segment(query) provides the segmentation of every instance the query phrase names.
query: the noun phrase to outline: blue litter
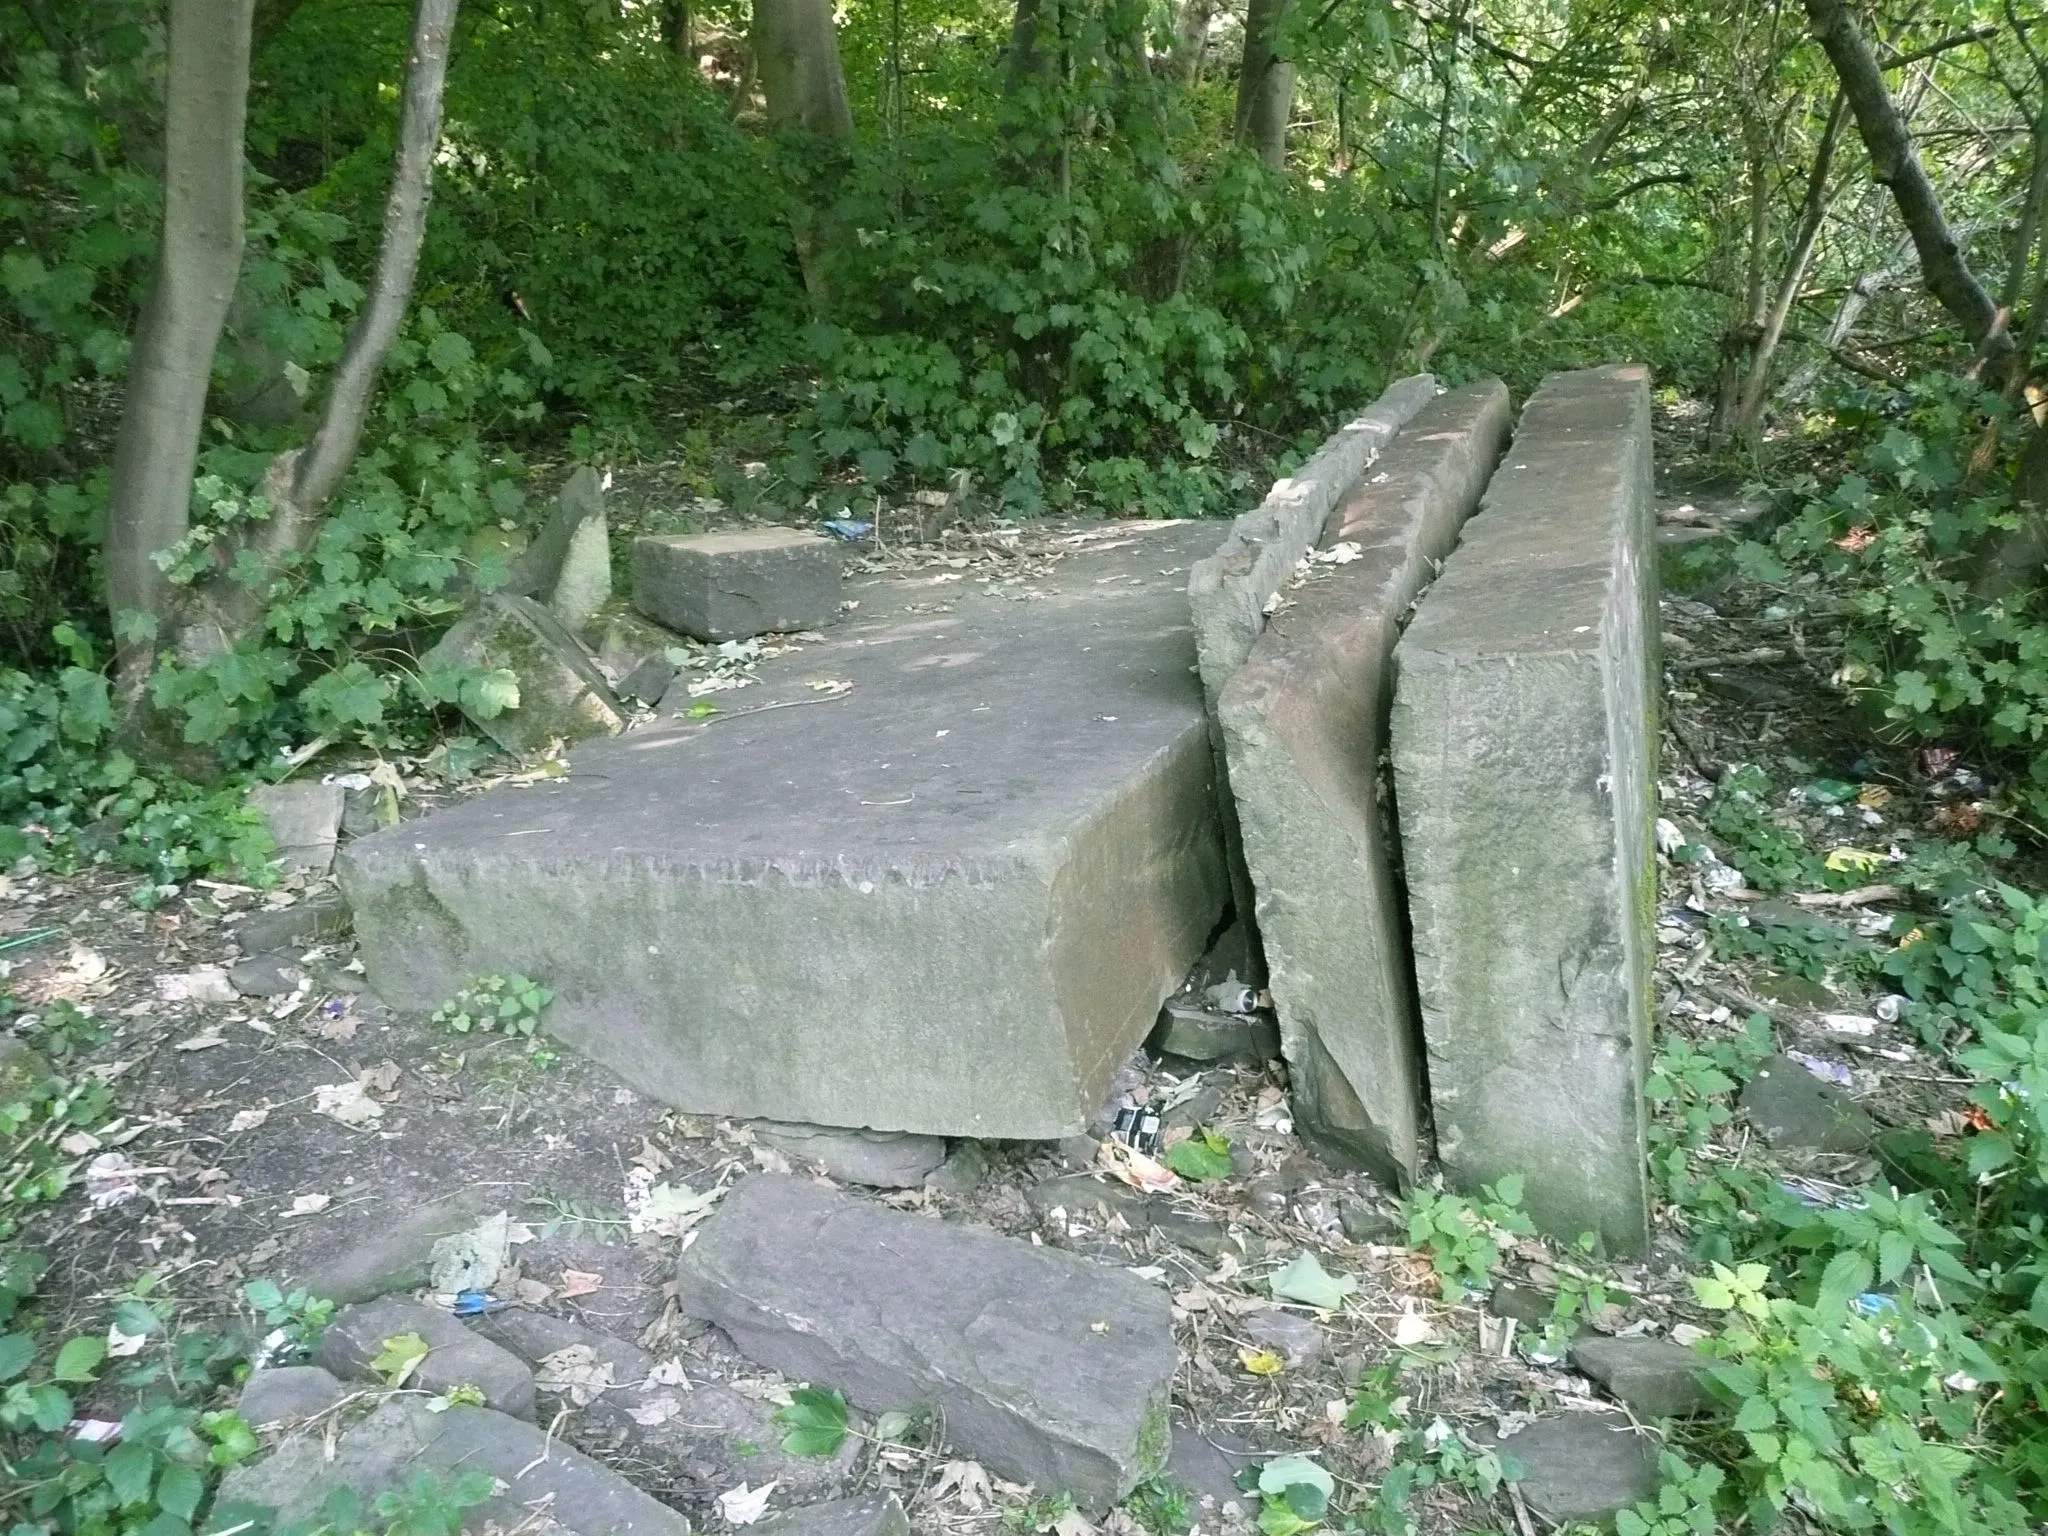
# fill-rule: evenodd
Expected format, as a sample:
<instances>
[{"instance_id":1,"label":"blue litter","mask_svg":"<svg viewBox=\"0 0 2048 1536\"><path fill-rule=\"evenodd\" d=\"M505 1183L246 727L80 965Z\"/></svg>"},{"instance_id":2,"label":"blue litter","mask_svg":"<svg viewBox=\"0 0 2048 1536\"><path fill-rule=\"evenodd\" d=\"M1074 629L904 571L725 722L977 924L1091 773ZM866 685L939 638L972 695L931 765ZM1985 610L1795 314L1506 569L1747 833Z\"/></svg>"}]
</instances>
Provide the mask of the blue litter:
<instances>
[{"instance_id":1,"label":"blue litter","mask_svg":"<svg viewBox=\"0 0 2048 1536\"><path fill-rule=\"evenodd\" d=\"M477 1316L503 1309L512 1304L492 1297L484 1291L472 1289L457 1293L452 1310L456 1317L468 1317Z\"/></svg>"},{"instance_id":2,"label":"blue litter","mask_svg":"<svg viewBox=\"0 0 2048 1536\"><path fill-rule=\"evenodd\" d=\"M1897 1312L1897 1299L1889 1294L1874 1292L1866 1292L1855 1298L1851 1305L1856 1312L1865 1317L1874 1317L1887 1313Z\"/></svg>"},{"instance_id":3,"label":"blue litter","mask_svg":"<svg viewBox=\"0 0 2048 1536\"><path fill-rule=\"evenodd\" d=\"M835 537L847 542L857 542L873 534L875 525L871 522L865 522L843 519L825 520L821 526Z\"/></svg>"}]
</instances>

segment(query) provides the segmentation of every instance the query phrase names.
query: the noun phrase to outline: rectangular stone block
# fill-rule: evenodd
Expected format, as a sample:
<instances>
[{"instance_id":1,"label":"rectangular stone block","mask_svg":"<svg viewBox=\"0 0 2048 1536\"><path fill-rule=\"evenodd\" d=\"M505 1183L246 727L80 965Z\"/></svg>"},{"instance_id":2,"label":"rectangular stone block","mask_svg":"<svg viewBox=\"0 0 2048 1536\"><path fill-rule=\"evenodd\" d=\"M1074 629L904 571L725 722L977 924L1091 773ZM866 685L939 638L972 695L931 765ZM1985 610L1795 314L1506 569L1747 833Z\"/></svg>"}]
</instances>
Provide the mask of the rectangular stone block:
<instances>
[{"instance_id":1,"label":"rectangular stone block","mask_svg":"<svg viewBox=\"0 0 2048 1536\"><path fill-rule=\"evenodd\" d=\"M1505 460L1438 581L1429 589L1396 651L1393 762L1413 945L1440 1155L1447 1173L1466 1189L1513 1172L1526 1175L1526 1206L1542 1229L1568 1240L1593 1230L1615 1254L1641 1253L1648 1239L1642 1083L1648 1049L1654 872L1656 604L1648 370L1627 364L1550 376L1527 404Z\"/></svg>"},{"instance_id":2,"label":"rectangular stone block","mask_svg":"<svg viewBox=\"0 0 2048 1536\"><path fill-rule=\"evenodd\" d=\"M1032 1483L1042 1494L1069 1493L1083 1509L1098 1512L1165 1467L1169 1445L1168 1401L1177 1361L1167 1291L1126 1272L987 1231L887 1210L806 1181L758 1174L731 1190L678 1263L678 1301L686 1313L714 1321L749 1359L796 1379L836 1389L868 1412L938 1408L948 1442L1005 1478Z\"/></svg>"},{"instance_id":3,"label":"rectangular stone block","mask_svg":"<svg viewBox=\"0 0 2048 1536\"><path fill-rule=\"evenodd\" d=\"M633 601L648 618L703 640L720 641L743 639L770 632L791 632L824 627L838 617L842 567L838 543L821 535L803 530L776 527L685 536L643 536L635 541L633 556Z\"/></svg>"},{"instance_id":4,"label":"rectangular stone block","mask_svg":"<svg viewBox=\"0 0 2048 1536\"><path fill-rule=\"evenodd\" d=\"M542 751L556 738L571 743L591 736L618 732L624 723L621 709L600 669L554 614L531 598L500 593L487 596L452 626L424 660L429 670L442 667L465 671L509 670L517 680L518 704L491 715L465 708L472 722L503 749L518 756Z\"/></svg>"},{"instance_id":5,"label":"rectangular stone block","mask_svg":"<svg viewBox=\"0 0 2048 1536\"><path fill-rule=\"evenodd\" d=\"M1028 564L1006 560L985 574L1031 573L985 587L952 570L894 573L849 584L861 607L826 638L758 663L755 686L710 696L723 713L669 720L576 751L566 779L496 789L348 845L338 862L371 985L395 1007L431 1010L470 975L522 971L555 991L546 1027L650 1095L696 1112L974 1137L1051 1138L1080 1130L1218 925L1227 897L1213 776L1185 594L1188 568L1223 532L1215 523L1128 523L1071 529L1039 525Z\"/></svg>"},{"instance_id":6,"label":"rectangular stone block","mask_svg":"<svg viewBox=\"0 0 2048 1536\"><path fill-rule=\"evenodd\" d=\"M1404 614L1451 547L1496 465L1510 422L1506 387L1492 379L1442 396L1418 412L1332 513L1323 544L1356 550L1347 564L1319 564L1281 589L1282 605L1221 693L1218 712L1290 1078L1296 1123L1323 1146L1405 1187L1420 1171L1424 1114L1421 1047L1396 869L1397 842L1380 789L1394 647Z\"/></svg>"}]
</instances>

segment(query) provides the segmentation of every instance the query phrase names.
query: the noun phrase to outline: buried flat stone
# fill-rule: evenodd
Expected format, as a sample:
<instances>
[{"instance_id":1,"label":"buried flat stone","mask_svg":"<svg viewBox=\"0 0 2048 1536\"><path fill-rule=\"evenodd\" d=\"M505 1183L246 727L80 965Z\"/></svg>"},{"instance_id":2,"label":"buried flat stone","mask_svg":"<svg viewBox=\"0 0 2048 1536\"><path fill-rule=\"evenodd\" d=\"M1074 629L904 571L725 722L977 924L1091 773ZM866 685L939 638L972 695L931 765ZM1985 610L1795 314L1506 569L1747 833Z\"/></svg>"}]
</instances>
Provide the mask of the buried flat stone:
<instances>
[{"instance_id":1,"label":"buried flat stone","mask_svg":"<svg viewBox=\"0 0 2048 1536\"><path fill-rule=\"evenodd\" d=\"M342 1308L323 1332L314 1353L314 1363L341 1379L376 1381L381 1373L374 1363L391 1339L413 1336L428 1347L407 1379L407 1384L430 1392L445 1393L465 1384L480 1391L487 1407L522 1418L533 1418L536 1388L532 1373L514 1353L472 1332L450 1314L435 1307L387 1297L377 1301Z\"/></svg>"},{"instance_id":2,"label":"buried flat stone","mask_svg":"<svg viewBox=\"0 0 2048 1536\"><path fill-rule=\"evenodd\" d=\"M616 1070L633 1088L691 1111L938 1135L1048 1140L1080 1130L1218 924L1228 890L1184 587L1186 568L1221 535L1216 525L1129 523L1034 531L1028 579L985 592L919 572L849 585L862 607L826 639L758 663L759 685L715 696L725 714L672 720L579 750L565 779L492 791L348 845L338 862L371 986L392 1006L428 1011L474 975L521 971L553 989L549 1031Z\"/></svg>"},{"instance_id":3,"label":"buried flat stone","mask_svg":"<svg viewBox=\"0 0 2048 1536\"><path fill-rule=\"evenodd\" d=\"M1569 1356L1571 1364L1642 1418L1664 1418L1691 1415L1710 1411L1717 1403L1703 1372L1711 1362L1694 1350L1671 1340L1648 1337L1625 1338L1586 1334L1572 1344Z\"/></svg>"},{"instance_id":4,"label":"buried flat stone","mask_svg":"<svg viewBox=\"0 0 2048 1536\"><path fill-rule=\"evenodd\" d=\"M494 1491L484 1502L465 1512L464 1529L482 1529L485 1521L499 1521L503 1528L584 1536L690 1536L692 1524L604 1466L570 1448L540 1427L486 1408L456 1405L433 1411L419 1393L388 1397L366 1418L328 1444L322 1423L288 1437L269 1455L231 1467L219 1489L206 1530L223 1532L239 1528L238 1515L251 1508L273 1512L275 1529L311 1528L336 1490L348 1488L366 1502L385 1490L405 1490L423 1472L448 1477L473 1470L492 1480Z\"/></svg>"},{"instance_id":5,"label":"buried flat stone","mask_svg":"<svg viewBox=\"0 0 2048 1536\"><path fill-rule=\"evenodd\" d=\"M1527 404L1509 452L1457 548L1398 644L1391 738L1414 959L1440 1156L1447 1173L1467 1190L1514 1172L1526 1175L1525 1204L1540 1228L1568 1240L1593 1230L1614 1254L1639 1254L1647 1245L1648 1203L1642 1082L1648 1047L1654 889L1655 555L1650 523L1651 434L1647 370L1619 365L1550 376Z\"/></svg>"},{"instance_id":6,"label":"buried flat stone","mask_svg":"<svg viewBox=\"0 0 2048 1536\"><path fill-rule=\"evenodd\" d=\"M1498 461L1509 423L1507 388L1491 379L1438 398L1417 413L1374 463L1373 471L1332 510L1323 545L1348 561L1315 565L1281 589L1283 605L1221 693L1218 709L1272 992L1301 1126L1319 1143L1406 1187L1419 1170L1424 1119L1421 1050L1389 816L1380 785L1394 649L1403 617L1455 540Z\"/></svg>"},{"instance_id":7,"label":"buried flat stone","mask_svg":"<svg viewBox=\"0 0 2048 1536\"><path fill-rule=\"evenodd\" d=\"M262 818L275 846L275 857L289 869L324 875L332 867L344 812L346 790L336 783L298 782L253 787L247 794L248 806Z\"/></svg>"},{"instance_id":8,"label":"buried flat stone","mask_svg":"<svg viewBox=\"0 0 2048 1536\"><path fill-rule=\"evenodd\" d=\"M1762 1060L1739 1098L1740 1107L1766 1141L1781 1149L1838 1154L1855 1154L1870 1151L1876 1136L1875 1124L1861 1106L1837 1085L1822 1081L1788 1056L1775 1054Z\"/></svg>"},{"instance_id":9,"label":"buried flat stone","mask_svg":"<svg viewBox=\"0 0 2048 1536\"><path fill-rule=\"evenodd\" d=\"M947 1148L943 1138L898 1132L879 1132L767 1121L753 1126L756 1139L778 1150L803 1167L815 1167L841 1181L888 1189L917 1187L945 1161Z\"/></svg>"},{"instance_id":10,"label":"buried flat stone","mask_svg":"<svg viewBox=\"0 0 2048 1536\"><path fill-rule=\"evenodd\" d=\"M838 543L826 536L802 530L778 527L691 535L647 535L636 539L633 551L633 601L648 618L706 641L737 640L772 632L791 632L822 627L838 617L842 569Z\"/></svg>"},{"instance_id":11,"label":"buried flat stone","mask_svg":"<svg viewBox=\"0 0 2048 1536\"><path fill-rule=\"evenodd\" d=\"M796 1509L761 1522L754 1528L759 1536L911 1536L912 1527L896 1494L883 1491Z\"/></svg>"},{"instance_id":12,"label":"buried flat stone","mask_svg":"<svg viewBox=\"0 0 2048 1536\"><path fill-rule=\"evenodd\" d=\"M1602 1522L1635 1503L1655 1496L1659 1483L1659 1441L1633 1424L1625 1414L1606 1412L1569 1412L1536 1419L1509 1437L1480 1430L1479 1441L1522 1463L1523 1476L1517 1487L1532 1511L1547 1521L1564 1524L1576 1521Z\"/></svg>"},{"instance_id":13,"label":"buried flat stone","mask_svg":"<svg viewBox=\"0 0 2048 1536\"><path fill-rule=\"evenodd\" d=\"M717 1323L746 1357L793 1378L833 1387L870 1412L928 1406L942 1412L948 1441L995 1472L1100 1511L1164 1467L1168 1450L1168 1398L1177 1359L1166 1292L1118 1268L1095 1265L1008 1237L891 1211L791 1178L757 1174L730 1192L679 1261L677 1291L683 1311Z\"/></svg>"}]
</instances>

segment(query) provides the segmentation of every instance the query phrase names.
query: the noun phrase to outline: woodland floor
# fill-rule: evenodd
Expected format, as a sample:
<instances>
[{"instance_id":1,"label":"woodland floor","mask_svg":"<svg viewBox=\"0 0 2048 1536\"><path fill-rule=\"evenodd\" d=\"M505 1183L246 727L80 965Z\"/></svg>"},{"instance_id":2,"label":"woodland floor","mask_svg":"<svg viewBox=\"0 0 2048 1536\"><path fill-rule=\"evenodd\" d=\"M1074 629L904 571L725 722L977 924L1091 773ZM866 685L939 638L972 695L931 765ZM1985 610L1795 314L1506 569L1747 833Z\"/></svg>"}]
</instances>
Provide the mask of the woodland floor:
<instances>
[{"instance_id":1,"label":"woodland floor","mask_svg":"<svg viewBox=\"0 0 2048 1536\"><path fill-rule=\"evenodd\" d=\"M238 1287L368 1239L392 1216L467 1191L526 1227L493 1294L567 1314L685 1361L691 1375L760 1384L760 1372L679 1320L666 1290L677 1241L628 1232L627 1199L637 1173L702 1188L784 1161L737 1123L675 1113L571 1055L504 1039L457 1037L423 1018L394 1016L363 989L346 942L303 952L309 987L279 1000L175 1001L181 978L232 962L233 916L308 895L195 882L153 911L132 906L133 878L94 871L0 878L0 932L56 928L6 979L24 1009L67 998L90 1010L105 1039L77 1039L73 1061L112 1083L125 1120L99 1138L128 1161L127 1173L32 1213L23 1236L50 1253L52 1310L87 1325L144 1269L156 1273L159 1310L217 1324L239 1314ZM991 1145L990 1175L971 1195L857 1192L1137 1267L1173 1292L1182 1359L1175 1402L1227 1470L1256 1454L1311 1449L1344 1483L1370 1486L1387 1465L1385 1442L1339 1424L1357 1382L1390 1365L1413 1424L1469 1430L1595 1400L1590 1384L1479 1303L1445 1305L1428 1261L1403 1245L1393 1193L1326 1167L1291 1133L1281 1067L1195 1070L1139 1059L1126 1086L1195 1113L1252 1156L1253 1174L1146 1197L1069 1168L1050 1144ZM1929 780L1843 717L1801 625L1735 581L1664 598L1667 681L1663 814L1693 838L1713 779L1731 762L1762 762L1782 783L1828 777L1875 788L1876 808L1814 806L1811 834L1880 849L1921 837L1967 795L1967 780ZM1956 1130L1962 1084L1896 1027L1844 1042L1817 1022L1822 1013L1870 1014L1871 997L1836 994L1826 973L1789 985L1768 954L1717 958L1707 915L1743 911L1743 901L1700 888L1696 868L1666 864L1660 914L1658 1029L1691 1036L1739 1033L1752 1011L1769 1015L1776 1043L1846 1067L1854 1094L1883 1126ZM918 1530L964 1532L1024 1523L1025 1494L966 1468L946 1446L863 1445L855 1484L899 1489ZM1312 1320L1321 1346L1272 1375L1251 1371L1273 1306L1263 1281L1279 1262L1306 1247L1361 1286L1341 1312ZM1623 1266L1598 1329L1655 1333L1716 1322L1693 1307L1683 1280L1688 1240L1663 1212L1650 1262ZM1507 1492L1488 1507L1441 1483L1422 1496L1423 1530L1532 1529ZM1570 1264L1553 1246L1523 1241L1495 1278L1548 1292ZM1670 529L1739 516L1738 498L1667 487L1659 504ZM1811 1157L1782 1169L1818 1199L1834 1198L1869 1170L1856 1158ZM1179 1245L1150 1221L1161 1206L1220 1224L1229 1236L1216 1256ZM649 1486L708 1529L721 1529L713 1487ZM372 1106L353 1127L320 1110L320 1090L356 1084ZM1751 1162L1772 1157L1736 1117L1716 1155ZM622 500L661 501L659 470L621 475ZM1043 1179L1073 1184L1061 1218L1026 1197ZM1853 929L1872 908L1814 911Z\"/></svg>"}]
</instances>

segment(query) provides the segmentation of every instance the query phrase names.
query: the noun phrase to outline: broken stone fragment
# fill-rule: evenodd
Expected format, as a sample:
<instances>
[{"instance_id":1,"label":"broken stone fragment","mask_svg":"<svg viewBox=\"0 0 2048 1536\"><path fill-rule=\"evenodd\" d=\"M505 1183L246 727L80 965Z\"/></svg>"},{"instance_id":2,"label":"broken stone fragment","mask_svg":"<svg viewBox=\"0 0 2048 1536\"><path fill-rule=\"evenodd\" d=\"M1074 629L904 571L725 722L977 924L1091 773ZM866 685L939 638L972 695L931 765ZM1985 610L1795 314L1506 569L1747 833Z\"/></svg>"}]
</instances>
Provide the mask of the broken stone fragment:
<instances>
[{"instance_id":1,"label":"broken stone fragment","mask_svg":"<svg viewBox=\"0 0 2048 1536\"><path fill-rule=\"evenodd\" d=\"M1761 1135L1774 1147L1837 1154L1855 1154L1868 1151L1875 1137L1875 1126L1867 1113L1840 1087L1822 1081L1787 1056L1773 1055L1762 1060L1740 1097L1740 1106Z\"/></svg>"},{"instance_id":2,"label":"broken stone fragment","mask_svg":"<svg viewBox=\"0 0 2048 1536\"><path fill-rule=\"evenodd\" d=\"M472 722L503 749L518 756L541 751L554 739L573 742L593 736L615 734L623 727L623 717L606 681L571 633L546 608L523 596L493 594L455 624L425 658L427 669L447 668L465 672L507 670L518 680L518 705L491 716L465 709Z\"/></svg>"},{"instance_id":3,"label":"broken stone fragment","mask_svg":"<svg viewBox=\"0 0 2048 1536\"><path fill-rule=\"evenodd\" d=\"M443 1395L465 1384L482 1392L486 1406L524 1419L534 1416L535 1386L533 1374L513 1353L472 1332L446 1311L390 1297L379 1301L342 1308L323 1333L314 1355L315 1363L342 1379L368 1381L381 1379L374 1362L391 1339L414 1334L429 1346L404 1384Z\"/></svg>"},{"instance_id":4,"label":"broken stone fragment","mask_svg":"<svg viewBox=\"0 0 2048 1536\"><path fill-rule=\"evenodd\" d=\"M633 559L633 601L649 618L702 640L723 641L822 627L838 617L842 564L837 542L821 535L790 528L765 528L699 535L647 535L635 540Z\"/></svg>"},{"instance_id":5,"label":"broken stone fragment","mask_svg":"<svg viewBox=\"0 0 2048 1536\"><path fill-rule=\"evenodd\" d=\"M940 1137L769 1121L754 1125L755 1138L779 1150L805 1167L818 1167L833 1178L877 1188L891 1189L917 1187L946 1160L946 1142Z\"/></svg>"},{"instance_id":6,"label":"broken stone fragment","mask_svg":"<svg viewBox=\"0 0 2048 1536\"><path fill-rule=\"evenodd\" d=\"M758 1523L753 1529L762 1536L910 1536L911 1527L906 1513L895 1493L878 1492L792 1510Z\"/></svg>"},{"instance_id":7,"label":"broken stone fragment","mask_svg":"<svg viewBox=\"0 0 2048 1536\"><path fill-rule=\"evenodd\" d=\"M1695 1351L1670 1340L1648 1337L1625 1338L1586 1334L1571 1345L1570 1364L1644 1419L1656 1419L1694 1415L1713 1409L1717 1403L1703 1374L1707 1362Z\"/></svg>"},{"instance_id":8,"label":"broken stone fragment","mask_svg":"<svg viewBox=\"0 0 2048 1536\"><path fill-rule=\"evenodd\" d=\"M322 1367L308 1365L264 1368L252 1373L238 1398L235 1409L251 1427L260 1428L303 1421L327 1411L348 1396L352 1389Z\"/></svg>"},{"instance_id":9,"label":"broken stone fragment","mask_svg":"<svg viewBox=\"0 0 2048 1536\"><path fill-rule=\"evenodd\" d=\"M1071 1494L1083 1509L1100 1511L1164 1468L1168 1451L1168 1398L1177 1361L1166 1292L1128 1273L989 1232L890 1211L804 1181L757 1174L729 1193L678 1263L677 1291L683 1310L718 1324L747 1358L790 1377L840 1389L852 1403L874 1412L925 1405L940 1410L951 1444L1004 1477Z\"/></svg>"},{"instance_id":10,"label":"broken stone fragment","mask_svg":"<svg viewBox=\"0 0 2048 1536\"><path fill-rule=\"evenodd\" d=\"M1223 1013L1178 1002L1168 1002L1162 1009L1159 1022L1147 1044L1153 1052L1204 1062L1231 1059L1258 1061L1278 1058L1280 1041L1278 1028L1267 1019Z\"/></svg>"},{"instance_id":11,"label":"broken stone fragment","mask_svg":"<svg viewBox=\"0 0 2048 1536\"><path fill-rule=\"evenodd\" d=\"M287 868L324 876L332 867L344 809L345 791L340 785L311 782L256 786L248 790L248 805L262 817L275 846L275 858Z\"/></svg>"},{"instance_id":12,"label":"broken stone fragment","mask_svg":"<svg viewBox=\"0 0 2048 1536\"><path fill-rule=\"evenodd\" d=\"M285 957L274 955L261 955L234 963L228 970L229 981L236 993L243 997L270 998L289 995L296 990L304 972Z\"/></svg>"},{"instance_id":13,"label":"broken stone fragment","mask_svg":"<svg viewBox=\"0 0 2048 1536\"><path fill-rule=\"evenodd\" d=\"M481 1472L495 1484L492 1496L465 1512L465 1529L481 1529L488 1520L505 1529L532 1530L535 1509L545 1510L554 1524L541 1529L577 1536L692 1536L688 1519L635 1488L623 1476L570 1448L541 1428L486 1408L456 1405L435 1413L417 1393L390 1397L329 1446L320 1425L290 1436L269 1455L231 1467L220 1487L207 1530L234 1530L237 1510L271 1510L275 1528L309 1528L318 1522L327 1500L337 1489L348 1488L367 1503L382 1491L406 1489L423 1472L447 1477L463 1471Z\"/></svg>"},{"instance_id":14,"label":"broken stone fragment","mask_svg":"<svg viewBox=\"0 0 2048 1536\"><path fill-rule=\"evenodd\" d=\"M958 1199L973 1195L989 1177L990 1169L989 1157L979 1141L964 1140L957 1144L943 1163L924 1178L924 1185L928 1190Z\"/></svg>"},{"instance_id":15,"label":"broken stone fragment","mask_svg":"<svg viewBox=\"0 0 2048 1536\"><path fill-rule=\"evenodd\" d=\"M786 1496L797 1500L830 1498L843 1489L860 1448L858 1437L849 1436L836 1453L827 1457L799 1456L777 1450L785 1432L774 1423L776 1404L749 1398L717 1382L664 1382L657 1379L657 1360L638 1346L572 1320L515 1306L479 1320L475 1331L540 1369L539 1389L598 1429L605 1442L635 1446L635 1459L669 1466L679 1478L720 1488L775 1481Z\"/></svg>"},{"instance_id":16,"label":"broken stone fragment","mask_svg":"<svg viewBox=\"0 0 2048 1536\"><path fill-rule=\"evenodd\" d=\"M585 465L573 472L563 484L541 529L509 565L504 583L496 589L500 593L550 601L562 580L578 534L588 522L604 520L603 487L595 471Z\"/></svg>"},{"instance_id":17,"label":"broken stone fragment","mask_svg":"<svg viewBox=\"0 0 2048 1536\"><path fill-rule=\"evenodd\" d=\"M287 1269L294 1286L341 1305L365 1302L396 1292L417 1289L428 1282L434 1247L439 1241L471 1230L494 1206L479 1193L469 1192L447 1198L409 1205L401 1198L365 1208L362 1221L357 1225L321 1227L309 1236L308 1247L295 1254Z\"/></svg>"},{"instance_id":18,"label":"broken stone fragment","mask_svg":"<svg viewBox=\"0 0 2048 1536\"><path fill-rule=\"evenodd\" d=\"M345 900L337 890L321 890L289 906L259 909L235 921L232 929L236 944L244 954L253 956L305 947L346 937L351 929L351 914Z\"/></svg>"},{"instance_id":19,"label":"broken stone fragment","mask_svg":"<svg viewBox=\"0 0 2048 1536\"><path fill-rule=\"evenodd\" d=\"M1576 1521L1601 1522L1637 1502L1654 1496L1659 1485L1658 1440L1633 1425L1624 1413L1568 1412L1538 1419L1506 1438L1483 1428L1476 1437L1482 1444L1521 1461L1525 1475L1517 1487L1533 1512L1548 1521L1560 1524Z\"/></svg>"},{"instance_id":20,"label":"broken stone fragment","mask_svg":"<svg viewBox=\"0 0 2048 1536\"><path fill-rule=\"evenodd\" d=\"M582 521L571 536L562 567L548 597L548 607L571 631L581 630L612 595L611 551L606 516L602 510Z\"/></svg>"},{"instance_id":21,"label":"broken stone fragment","mask_svg":"<svg viewBox=\"0 0 2048 1536\"><path fill-rule=\"evenodd\" d=\"M1278 1355L1292 1368L1300 1368L1315 1363L1325 1353L1328 1341L1325 1331L1312 1319L1284 1309L1274 1309L1250 1315L1242 1324L1245 1337L1255 1345Z\"/></svg>"},{"instance_id":22,"label":"broken stone fragment","mask_svg":"<svg viewBox=\"0 0 2048 1536\"><path fill-rule=\"evenodd\" d=\"M657 651L640 662L621 678L617 691L621 697L651 707L658 705L673 681L679 668L662 653Z\"/></svg>"}]
</instances>

